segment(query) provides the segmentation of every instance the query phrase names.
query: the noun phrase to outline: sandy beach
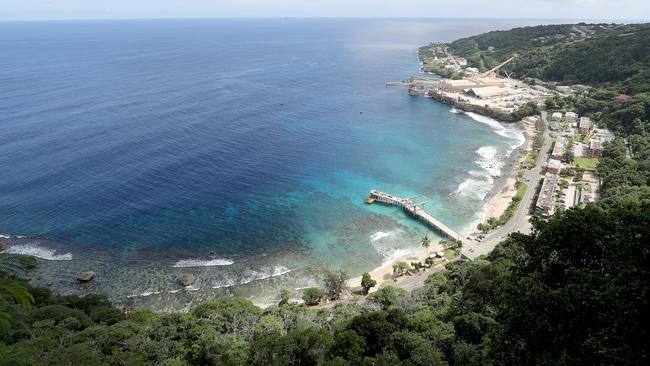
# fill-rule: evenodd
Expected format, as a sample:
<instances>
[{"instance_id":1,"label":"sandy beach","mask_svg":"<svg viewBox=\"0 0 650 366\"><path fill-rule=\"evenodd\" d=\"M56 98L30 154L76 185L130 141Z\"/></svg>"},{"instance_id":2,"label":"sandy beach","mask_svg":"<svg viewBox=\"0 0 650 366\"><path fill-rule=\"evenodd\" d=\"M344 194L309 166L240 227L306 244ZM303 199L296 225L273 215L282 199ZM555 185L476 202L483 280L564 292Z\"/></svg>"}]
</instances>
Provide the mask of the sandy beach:
<instances>
[{"instance_id":1,"label":"sandy beach","mask_svg":"<svg viewBox=\"0 0 650 366\"><path fill-rule=\"evenodd\" d=\"M432 243L427 252L424 248L419 252L410 254L397 258L393 262L377 268L370 272L371 277L378 283L370 292L374 292L383 285L394 284L405 280L409 276L401 276L395 281L393 277L393 265L399 262L405 262L409 264L413 262L424 262L426 258L436 252L444 250L443 246L436 243ZM360 288L361 276L359 276L348 280L348 286L352 289ZM439 258L438 261L442 261Z\"/></svg>"},{"instance_id":2,"label":"sandy beach","mask_svg":"<svg viewBox=\"0 0 650 366\"><path fill-rule=\"evenodd\" d=\"M519 123L523 124L526 140L522 146L514 150L509 159L512 163L506 166L511 171L503 176L505 180L502 186L500 181L495 181L495 188L499 191L488 200L482 222L484 222L491 217L498 217L502 215L510 204L512 199L517 194L517 189L515 186L520 165L525 161L526 157L532 149L532 145L533 139L537 132L534 121L530 119L525 119Z\"/></svg>"}]
</instances>

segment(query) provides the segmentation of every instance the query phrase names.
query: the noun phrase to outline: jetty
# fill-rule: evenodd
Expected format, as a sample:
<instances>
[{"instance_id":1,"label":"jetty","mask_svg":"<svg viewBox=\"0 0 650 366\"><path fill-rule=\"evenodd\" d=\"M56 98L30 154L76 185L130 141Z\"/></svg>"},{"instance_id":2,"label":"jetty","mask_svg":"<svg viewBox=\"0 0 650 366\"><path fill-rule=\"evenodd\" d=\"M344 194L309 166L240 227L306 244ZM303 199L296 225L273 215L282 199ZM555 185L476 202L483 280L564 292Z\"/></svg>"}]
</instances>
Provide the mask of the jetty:
<instances>
[{"instance_id":1,"label":"jetty","mask_svg":"<svg viewBox=\"0 0 650 366\"><path fill-rule=\"evenodd\" d=\"M456 241L463 241L463 236L440 221L424 209L424 205L431 201L417 202L416 199L425 197L421 195L405 198L401 198L394 195L376 190L372 190L369 197L364 201L368 204L375 202L379 202L390 205L394 205L402 208L406 213L415 218L419 219L427 224L447 238Z\"/></svg>"}]
</instances>

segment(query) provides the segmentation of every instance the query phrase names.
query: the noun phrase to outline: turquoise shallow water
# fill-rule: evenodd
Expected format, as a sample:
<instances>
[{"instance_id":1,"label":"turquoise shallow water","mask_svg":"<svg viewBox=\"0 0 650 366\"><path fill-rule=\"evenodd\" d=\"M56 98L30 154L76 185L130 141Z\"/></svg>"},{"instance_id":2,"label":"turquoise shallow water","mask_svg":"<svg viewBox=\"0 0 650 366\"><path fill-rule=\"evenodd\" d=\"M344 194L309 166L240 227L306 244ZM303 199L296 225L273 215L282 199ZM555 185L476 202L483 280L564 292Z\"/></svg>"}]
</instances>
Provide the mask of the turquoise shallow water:
<instances>
[{"instance_id":1,"label":"turquoise shallow water","mask_svg":"<svg viewBox=\"0 0 650 366\"><path fill-rule=\"evenodd\" d=\"M115 299L163 309L180 308L213 295L236 294L266 301L284 287L296 288L317 285L321 268L345 268L352 276L373 268L399 254L416 250L418 238L429 230L394 208L362 203L372 188L406 196L422 194L432 199L427 209L448 225L462 232L476 225L493 181L513 148L522 141L517 128L450 111L447 106L384 87L384 82L400 80L418 72L417 47L431 41L449 40L497 27L510 28L515 22L420 20L231 20L0 23L0 43L5 55L0 62L0 113L4 127L0 139L0 169L8 173L0 181L0 231L11 238L11 252L36 254L43 260L32 280L66 293L105 292ZM183 270L198 274L198 281L191 289L181 289L174 279ZM96 281L85 287L75 283L75 273L89 269L98 273Z\"/></svg>"}]
</instances>

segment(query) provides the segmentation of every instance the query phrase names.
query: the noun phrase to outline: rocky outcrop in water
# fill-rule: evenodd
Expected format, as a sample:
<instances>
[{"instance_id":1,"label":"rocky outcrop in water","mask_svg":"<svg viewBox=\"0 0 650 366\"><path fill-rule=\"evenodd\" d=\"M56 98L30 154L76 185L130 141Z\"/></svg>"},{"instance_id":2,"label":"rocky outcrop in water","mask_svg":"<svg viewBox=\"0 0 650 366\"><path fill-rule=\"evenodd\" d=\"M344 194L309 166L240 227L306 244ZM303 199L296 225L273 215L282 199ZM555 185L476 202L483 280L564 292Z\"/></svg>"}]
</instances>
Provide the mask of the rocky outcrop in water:
<instances>
[{"instance_id":1,"label":"rocky outcrop in water","mask_svg":"<svg viewBox=\"0 0 650 366\"><path fill-rule=\"evenodd\" d=\"M91 271L88 271L80 273L77 279L79 282L86 283L92 281L95 277L96 273Z\"/></svg>"},{"instance_id":2,"label":"rocky outcrop in water","mask_svg":"<svg viewBox=\"0 0 650 366\"><path fill-rule=\"evenodd\" d=\"M178 281L184 286L189 286L193 284L195 282L196 278L193 274L188 273L184 273L180 275Z\"/></svg>"},{"instance_id":3,"label":"rocky outcrop in water","mask_svg":"<svg viewBox=\"0 0 650 366\"><path fill-rule=\"evenodd\" d=\"M8 240L4 238L0 238L0 252L1 252L7 249L9 245Z\"/></svg>"}]
</instances>

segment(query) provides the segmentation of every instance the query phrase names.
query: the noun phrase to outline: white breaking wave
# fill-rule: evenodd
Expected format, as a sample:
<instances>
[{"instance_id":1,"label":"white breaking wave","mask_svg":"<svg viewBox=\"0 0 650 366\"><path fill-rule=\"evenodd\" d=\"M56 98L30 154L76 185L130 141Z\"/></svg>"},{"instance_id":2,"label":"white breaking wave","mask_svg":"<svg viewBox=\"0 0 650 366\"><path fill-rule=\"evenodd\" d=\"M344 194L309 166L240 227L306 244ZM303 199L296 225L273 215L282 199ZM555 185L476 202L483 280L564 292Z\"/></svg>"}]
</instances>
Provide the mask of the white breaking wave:
<instances>
[{"instance_id":1,"label":"white breaking wave","mask_svg":"<svg viewBox=\"0 0 650 366\"><path fill-rule=\"evenodd\" d=\"M152 295L156 295L162 293L159 291L147 290L142 293L133 295L128 295L127 298L143 297L147 297Z\"/></svg>"},{"instance_id":2,"label":"white breaking wave","mask_svg":"<svg viewBox=\"0 0 650 366\"><path fill-rule=\"evenodd\" d=\"M5 251L6 253L26 255L35 257L47 260L51 260L56 261L64 260L68 261L73 259L72 253L60 254L56 254L56 250L37 246L38 245L32 244L26 244L24 245L12 245Z\"/></svg>"},{"instance_id":3,"label":"white breaking wave","mask_svg":"<svg viewBox=\"0 0 650 366\"><path fill-rule=\"evenodd\" d=\"M273 268L270 272L259 272L253 271L253 275L243 281L239 284L246 284L254 281L266 279L283 275L292 272L292 269L282 266L278 265Z\"/></svg>"},{"instance_id":4,"label":"white breaking wave","mask_svg":"<svg viewBox=\"0 0 650 366\"><path fill-rule=\"evenodd\" d=\"M498 155L496 147L492 146L485 146L480 148L475 152L481 157L474 162L485 170L490 177L499 176L507 158L507 155Z\"/></svg>"},{"instance_id":5,"label":"white breaking wave","mask_svg":"<svg viewBox=\"0 0 650 366\"><path fill-rule=\"evenodd\" d=\"M525 143L525 137L523 131L513 127L508 127L491 118L471 112L462 112L477 122L487 125L492 128L497 135L513 140L508 149L503 153L499 153L497 147L493 146L483 146L476 151L480 158L474 161L482 170L472 170L468 172L470 177L461 182L456 190L451 194L460 194L472 196L480 200L484 200L489 192L494 182L495 177L499 177L502 173L504 166L512 151Z\"/></svg>"},{"instance_id":6,"label":"white breaking wave","mask_svg":"<svg viewBox=\"0 0 650 366\"><path fill-rule=\"evenodd\" d=\"M215 289L229 287L233 286L236 284L232 281L227 281L226 283L214 285L210 287L213 289Z\"/></svg>"},{"instance_id":7,"label":"white breaking wave","mask_svg":"<svg viewBox=\"0 0 650 366\"><path fill-rule=\"evenodd\" d=\"M187 291L192 291L192 292L200 290L200 288L195 284L188 286L184 288Z\"/></svg>"},{"instance_id":8,"label":"white breaking wave","mask_svg":"<svg viewBox=\"0 0 650 366\"><path fill-rule=\"evenodd\" d=\"M472 178L468 178L460 184L458 189L453 194L472 195L479 200L483 200L486 196L490 189L489 182L485 180L474 179Z\"/></svg>"},{"instance_id":9,"label":"white breaking wave","mask_svg":"<svg viewBox=\"0 0 650 366\"><path fill-rule=\"evenodd\" d=\"M381 256L382 254L383 259L381 267L384 267L389 265L399 258L408 255L414 254L413 250L404 249L398 248L391 248L380 252Z\"/></svg>"},{"instance_id":10,"label":"white breaking wave","mask_svg":"<svg viewBox=\"0 0 650 366\"><path fill-rule=\"evenodd\" d=\"M505 165L505 161L508 155L498 154L497 147L491 146L484 146L475 151L480 156L475 162L482 170L474 170L468 171L471 177L466 179L460 183L457 189L453 194L473 195L477 199L482 200L487 196L494 182L494 178L500 176L502 170Z\"/></svg>"},{"instance_id":11,"label":"white breaking wave","mask_svg":"<svg viewBox=\"0 0 650 366\"><path fill-rule=\"evenodd\" d=\"M26 236L19 235L15 236L12 236L8 234L0 234L0 238L9 239L13 238L18 239L23 239L28 237Z\"/></svg>"},{"instance_id":12,"label":"white breaking wave","mask_svg":"<svg viewBox=\"0 0 650 366\"><path fill-rule=\"evenodd\" d=\"M460 111L455 108L452 107L450 110L451 113L457 114L461 113Z\"/></svg>"},{"instance_id":13,"label":"white breaking wave","mask_svg":"<svg viewBox=\"0 0 650 366\"><path fill-rule=\"evenodd\" d=\"M523 132L515 128L507 128L502 124L495 120L491 118L484 116L471 112L465 112L465 114L476 121L487 125L493 128L496 134L514 140L510 147L510 152L525 143L525 137Z\"/></svg>"},{"instance_id":14,"label":"white breaking wave","mask_svg":"<svg viewBox=\"0 0 650 366\"><path fill-rule=\"evenodd\" d=\"M232 279L228 279L223 283L212 285L211 288L215 289L235 286L236 285L242 285L250 283L254 281L264 280L270 278L280 276L292 272L293 270L283 266L279 265L274 267L269 271L250 271L248 276L244 278L237 283Z\"/></svg>"},{"instance_id":15,"label":"white breaking wave","mask_svg":"<svg viewBox=\"0 0 650 366\"><path fill-rule=\"evenodd\" d=\"M212 259L208 260L192 259L187 260L180 260L172 266L177 268L196 267L224 266L226 266L234 264L234 261L226 259Z\"/></svg>"},{"instance_id":16,"label":"white breaking wave","mask_svg":"<svg viewBox=\"0 0 650 366\"><path fill-rule=\"evenodd\" d=\"M373 242L389 236L390 236L390 233L388 232L382 232L380 231L376 233L371 235L370 237Z\"/></svg>"}]
</instances>

